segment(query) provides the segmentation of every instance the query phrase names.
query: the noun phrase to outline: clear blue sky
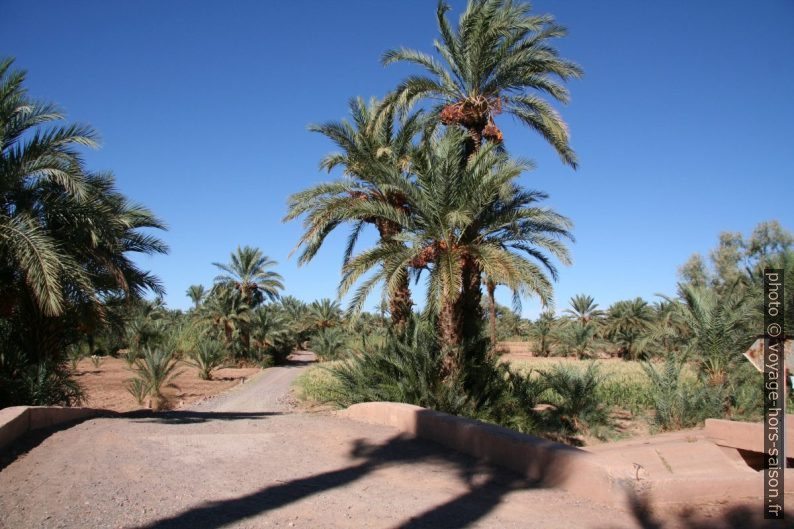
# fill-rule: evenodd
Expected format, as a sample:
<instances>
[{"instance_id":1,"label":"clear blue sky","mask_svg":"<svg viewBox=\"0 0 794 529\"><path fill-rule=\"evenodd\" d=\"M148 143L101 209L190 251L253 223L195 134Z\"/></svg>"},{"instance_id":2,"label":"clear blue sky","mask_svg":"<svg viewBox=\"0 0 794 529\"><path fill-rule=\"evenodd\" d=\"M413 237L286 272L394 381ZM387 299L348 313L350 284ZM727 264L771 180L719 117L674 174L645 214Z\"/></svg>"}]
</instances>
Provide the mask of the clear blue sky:
<instances>
[{"instance_id":1,"label":"clear blue sky","mask_svg":"<svg viewBox=\"0 0 794 529\"><path fill-rule=\"evenodd\" d=\"M329 177L317 171L318 159L332 148L328 141L305 130L309 123L344 118L350 96L382 96L412 69L402 66L382 68L378 59L384 50L402 45L430 51L435 34L435 3L428 0L304 2L218 1L5 1L0 2L0 54L17 57L17 66L29 70L29 89L34 96L59 103L73 120L93 124L103 136L103 149L86 155L91 168L113 170L124 193L152 208L171 228L163 236L171 248L171 254L141 261L164 280L170 307L187 307L186 287L193 283L209 284L216 273L210 263L225 260L238 243L258 246L278 262L289 293L306 300L336 295L344 233L330 239L314 262L299 269L287 256L300 231L299 223L281 224L288 194ZM563 110L582 166L577 172L563 166L551 149L528 130L502 116L501 122L510 152L536 160L538 169L524 178L524 184L551 193L550 205L575 220L574 266L563 270L557 288L558 307L579 291L592 294L603 307L618 299L674 291L677 268L694 252L708 252L722 230L749 232L759 221L776 217L787 229L794 230L791 200L794 192L794 2L788 0L696 2L572 1L535 1L536 12L551 12L571 33L558 43L563 55L582 64L587 76L570 85L574 101ZM524 314L537 315L537 302L525 302Z\"/></svg>"}]
</instances>

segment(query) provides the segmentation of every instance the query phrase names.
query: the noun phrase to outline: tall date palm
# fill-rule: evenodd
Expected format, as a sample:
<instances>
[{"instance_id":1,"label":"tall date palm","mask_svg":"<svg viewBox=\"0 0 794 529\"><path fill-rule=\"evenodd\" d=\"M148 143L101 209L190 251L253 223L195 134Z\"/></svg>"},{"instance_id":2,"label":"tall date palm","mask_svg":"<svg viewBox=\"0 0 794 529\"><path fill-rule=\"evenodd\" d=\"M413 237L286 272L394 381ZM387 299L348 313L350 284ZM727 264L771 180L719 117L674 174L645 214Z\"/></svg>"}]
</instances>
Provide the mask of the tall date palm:
<instances>
[{"instance_id":1,"label":"tall date palm","mask_svg":"<svg viewBox=\"0 0 794 529\"><path fill-rule=\"evenodd\" d=\"M563 239L570 238L568 219L537 205L545 194L519 188L513 180L529 167L527 163L513 160L490 144L467 158L464 134L449 128L441 139L427 138L414 160L415 183L407 182L402 187L411 215L395 216L389 220L401 223L401 231L394 241L381 241L376 247L356 255L345 266L339 293L346 293L362 275L375 268L380 269L358 287L350 306L354 310L360 307L375 284L383 280L388 290L394 289L403 270L410 267L415 275L428 271L428 309L439 313L441 341L454 348L467 339L476 338L483 314L469 306L465 288L466 267L473 262L493 280L520 294L536 294L545 302L550 302L551 282L548 276L557 277L550 255L567 264L569 257ZM452 354L445 357L445 369L452 373L459 361Z\"/></svg>"},{"instance_id":2,"label":"tall date palm","mask_svg":"<svg viewBox=\"0 0 794 529\"><path fill-rule=\"evenodd\" d=\"M329 172L336 167L343 167L345 178L332 182L320 184L291 196L285 221L304 215L304 232L295 248L304 247L298 261L302 264L311 260L332 231L343 224L352 226L344 256L344 263L350 258L361 231L368 225L375 225L381 241L393 241L401 229L401 224L390 217L406 214L405 196L399 189L407 181L414 138L422 128L424 121L422 113L415 113L403 121L397 122L393 108L373 99L367 105L361 97L350 101L351 122L346 120L312 126L311 130L325 135L339 147L340 151L326 156L320 166ZM410 316L412 304L407 273L403 273L389 297L389 310L394 324L401 327Z\"/></svg>"},{"instance_id":3,"label":"tall date palm","mask_svg":"<svg viewBox=\"0 0 794 529\"><path fill-rule=\"evenodd\" d=\"M212 263L223 272L215 280L216 284L222 287L235 290L240 294L242 302L250 307L256 307L266 299L273 300L278 299L279 291L283 290L282 276L271 269L278 263L264 255L260 249L248 246L239 247L231 254L229 264Z\"/></svg>"},{"instance_id":4,"label":"tall date palm","mask_svg":"<svg viewBox=\"0 0 794 529\"><path fill-rule=\"evenodd\" d=\"M472 141L471 149L478 149L483 139L502 142L502 131L495 125L494 117L503 112L511 115L541 135L557 152L565 163L576 168L576 156L570 145L567 125L545 96L564 104L569 101L569 93L564 82L582 76L581 67L561 57L549 41L566 36L566 29L556 24L550 15L531 14L529 3L514 3L510 0L469 0L454 30L447 16L449 6L442 1L437 6L437 20L440 38L434 42L435 56L405 48L387 51L382 58L384 65L402 61L419 65L426 71L426 75L413 75L404 80L395 91L393 99L402 106L408 106L422 98L435 103L434 113L444 124L457 124L467 130Z\"/></svg>"}]
</instances>

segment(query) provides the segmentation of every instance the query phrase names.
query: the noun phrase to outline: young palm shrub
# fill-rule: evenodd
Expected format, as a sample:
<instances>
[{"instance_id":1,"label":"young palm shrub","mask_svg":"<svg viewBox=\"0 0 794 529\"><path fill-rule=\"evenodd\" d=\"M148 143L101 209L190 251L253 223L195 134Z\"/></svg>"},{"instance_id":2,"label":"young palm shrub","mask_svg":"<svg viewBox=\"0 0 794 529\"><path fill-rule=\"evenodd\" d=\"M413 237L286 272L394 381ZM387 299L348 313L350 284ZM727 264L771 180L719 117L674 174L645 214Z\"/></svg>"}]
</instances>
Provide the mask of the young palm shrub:
<instances>
[{"instance_id":1,"label":"young palm shrub","mask_svg":"<svg viewBox=\"0 0 794 529\"><path fill-rule=\"evenodd\" d=\"M159 411L167 402L162 390L168 387L176 387L172 380L181 373L176 370L178 364L171 352L164 349L153 349L145 348L142 353L142 357L136 360L134 369L135 377L139 379L146 389L145 393L149 397L150 407L153 411Z\"/></svg>"},{"instance_id":2,"label":"young palm shrub","mask_svg":"<svg viewBox=\"0 0 794 529\"><path fill-rule=\"evenodd\" d=\"M132 378L125 381L124 385L127 390L133 397L138 405L143 405L148 392L147 384L141 378Z\"/></svg>"},{"instance_id":3,"label":"young palm shrub","mask_svg":"<svg viewBox=\"0 0 794 529\"><path fill-rule=\"evenodd\" d=\"M602 403L599 398L599 388L606 379L606 375L601 372L599 363L593 362L584 369L560 364L542 374L552 394L551 400L555 407L553 414L561 426L561 433L567 433L574 434L586 431L596 432L599 427L609 425L609 411Z\"/></svg>"},{"instance_id":4,"label":"young palm shrub","mask_svg":"<svg viewBox=\"0 0 794 529\"><path fill-rule=\"evenodd\" d=\"M128 367L132 367L137 359L141 356L137 349L129 348L122 351L121 354L122 359L127 363Z\"/></svg>"},{"instance_id":5,"label":"young palm shrub","mask_svg":"<svg viewBox=\"0 0 794 529\"><path fill-rule=\"evenodd\" d=\"M205 339L198 342L190 354L190 364L198 368L199 372L199 378L203 380L212 380L212 371L222 366L226 361L228 356L226 351L218 340L209 339Z\"/></svg>"},{"instance_id":6,"label":"young palm shrub","mask_svg":"<svg viewBox=\"0 0 794 529\"><path fill-rule=\"evenodd\" d=\"M599 330L595 323L591 321L584 323L578 320L573 320L566 323L559 328L555 338L559 343L567 354L572 354L581 359L589 358L593 355L598 344L598 334Z\"/></svg>"},{"instance_id":7,"label":"young palm shrub","mask_svg":"<svg viewBox=\"0 0 794 529\"><path fill-rule=\"evenodd\" d=\"M550 356L552 351L552 344L555 340L556 335L557 323L553 312L549 311L544 311L534 323L530 326L529 333L529 338L536 342L535 354L539 356Z\"/></svg>"},{"instance_id":8,"label":"young palm shrub","mask_svg":"<svg viewBox=\"0 0 794 529\"><path fill-rule=\"evenodd\" d=\"M444 384L440 372L443 355L432 325L423 322L421 330L407 331L403 337L389 335L382 347L373 347L368 354L352 357L328 368L337 383L329 391L329 401L341 407L346 407L359 402L384 401L409 403L454 414L461 414L466 409L469 400L459 382Z\"/></svg>"},{"instance_id":9,"label":"young palm shrub","mask_svg":"<svg viewBox=\"0 0 794 529\"><path fill-rule=\"evenodd\" d=\"M686 363L671 357L662 366L658 367L646 362L643 367L650 381L654 413L653 422L658 429L665 430L675 430L694 426L710 417L721 417L723 413L723 389L706 384L694 376L687 376L685 369Z\"/></svg>"},{"instance_id":10,"label":"young palm shrub","mask_svg":"<svg viewBox=\"0 0 794 529\"><path fill-rule=\"evenodd\" d=\"M335 360L341 357L346 351L346 333L342 330L338 328L327 328L318 332L311 340L311 346L312 350L318 357L322 361Z\"/></svg>"},{"instance_id":11,"label":"young palm shrub","mask_svg":"<svg viewBox=\"0 0 794 529\"><path fill-rule=\"evenodd\" d=\"M77 367L80 361L88 355L88 350L86 344L82 343L77 343L70 346L67 350L67 358L69 363L70 369L73 373L77 371Z\"/></svg>"},{"instance_id":12,"label":"young palm shrub","mask_svg":"<svg viewBox=\"0 0 794 529\"><path fill-rule=\"evenodd\" d=\"M95 369L99 369L101 365L102 361L102 357L94 354L89 357L91 361L93 366Z\"/></svg>"},{"instance_id":13,"label":"young palm shrub","mask_svg":"<svg viewBox=\"0 0 794 529\"><path fill-rule=\"evenodd\" d=\"M438 339L435 321L413 318L404 333L398 336L391 332L381 343L372 345L365 354L353 356L328 368L334 382L325 391L329 402L345 407L358 402L381 401L405 402L457 415L461 415L508 426L523 432L543 433L546 424L535 408L545 388L544 382L536 377L526 377L513 372L488 354L491 342L484 338L465 344L461 370L452 378L444 378L440 369L445 354Z\"/></svg>"}]
</instances>

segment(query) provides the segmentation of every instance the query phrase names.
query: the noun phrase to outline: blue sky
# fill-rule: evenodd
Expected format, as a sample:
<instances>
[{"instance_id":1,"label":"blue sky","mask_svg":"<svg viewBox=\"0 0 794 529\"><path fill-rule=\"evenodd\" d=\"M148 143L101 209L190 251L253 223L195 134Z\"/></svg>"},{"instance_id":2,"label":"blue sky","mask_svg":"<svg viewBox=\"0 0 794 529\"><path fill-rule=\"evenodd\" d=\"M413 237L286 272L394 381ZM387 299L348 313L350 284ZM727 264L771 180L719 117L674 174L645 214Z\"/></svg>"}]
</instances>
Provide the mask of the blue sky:
<instances>
[{"instance_id":1,"label":"blue sky","mask_svg":"<svg viewBox=\"0 0 794 529\"><path fill-rule=\"evenodd\" d=\"M205 1L70 2L5 0L0 5L0 54L15 56L18 67L28 69L30 93L63 106L71 120L92 124L103 136L103 149L86 154L91 168L113 170L124 193L153 209L168 225L169 255L140 260L166 283L170 307L188 307L185 289L192 283L210 284L215 274L211 261L225 261L238 243L258 246L278 262L289 293L305 300L336 295L344 233L331 238L314 262L300 268L287 256L300 232L299 223L281 224L287 195L329 177L317 169L318 160L333 147L323 137L307 132L307 124L344 118L350 96L382 96L413 69L406 66L380 67L379 57L386 49L403 45L429 51L435 35L435 3L427 0L315 2ZM548 204L575 221L574 266L562 270L556 290L559 309L574 293L590 293L603 307L618 299L674 292L677 268L694 252L709 252L722 230L749 232L761 220L776 218L789 230L794 230L790 198L794 193L794 31L794 4L788 0L699 2L567 1L536 0L535 11L552 13L571 33L557 44L563 55L581 64L587 75L569 85L574 99L563 111L582 165L577 172L565 167L542 140L507 117L500 119L510 152L536 160L537 169L523 178L524 185L550 192ZM524 315L537 315L538 303L526 301ZM451 2L457 12L464 3Z\"/></svg>"}]
</instances>

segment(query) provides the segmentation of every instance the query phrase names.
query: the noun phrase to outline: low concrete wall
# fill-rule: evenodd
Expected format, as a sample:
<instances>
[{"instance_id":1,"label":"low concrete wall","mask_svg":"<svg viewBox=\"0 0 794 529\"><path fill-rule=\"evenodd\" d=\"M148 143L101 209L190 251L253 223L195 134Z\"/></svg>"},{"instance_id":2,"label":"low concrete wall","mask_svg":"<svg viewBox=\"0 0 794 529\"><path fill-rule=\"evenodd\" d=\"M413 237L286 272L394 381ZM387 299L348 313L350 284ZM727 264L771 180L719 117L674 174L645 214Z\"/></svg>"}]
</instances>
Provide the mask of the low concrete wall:
<instances>
[{"instance_id":1,"label":"low concrete wall","mask_svg":"<svg viewBox=\"0 0 794 529\"><path fill-rule=\"evenodd\" d=\"M643 495L658 505L699 505L732 501L759 500L763 494L763 475L747 467L743 468L720 456L720 450L706 438L692 443L682 441L674 446L662 435L658 446L650 442L616 452L594 453L520 433L501 427L401 403L373 402L354 405L340 413L348 418L394 427L410 435L425 439L514 471L544 486L561 488L582 497L624 508L632 495ZM648 462L661 457L661 452L674 460L675 468L649 469ZM794 494L794 469L786 469L785 494ZM724 429L727 421L710 422L712 433L716 425ZM697 465L699 458L711 463Z\"/></svg>"},{"instance_id":2,"label":"low concrete wall","mask_svg":"<svg viewBox=\"0 0 794 529\"><path fill-rule=\"evenodd\" d=\"M627 491L639 492L640 484L636 479L634 469L626 465L614 465L610 468L600 465L596 456L576 448L523 434L501 427L401 403L373 402L354 405L340 413L349 418L371 423L391 426L418 438L430 440L458 451L511 470L523 475L542 486L558 487L578 495L606 503L623 505L627 497Z\"/></svg>"},{"instance_id":3,"label":"low concrete wall","mask_svg":"<svg viewBox=\"0 0 794 529\"><path fill-rule=\"evenodd\" d=\"M764 425L760 422L745 422L716 419L707 419L705 423L705 434L708 439L719 446L727 447L760 453L764 453ZM787 457L794 457L794 435L786 435L786 451ZM786 432L794 432L794 415L786 414Z\"/></svg>"},{"instance_id":4,"label":"low concrete wall","mask_svg":"<svg viewBox=\"0 0 794 529\"><path fill-rule=\"evenodd\" d=\"M88 408L18 406L0 409L0 451L4 450L13 442L30 431L88 418L104 413L108 413L107 410Z\"/></svg>"}]
</instances>

